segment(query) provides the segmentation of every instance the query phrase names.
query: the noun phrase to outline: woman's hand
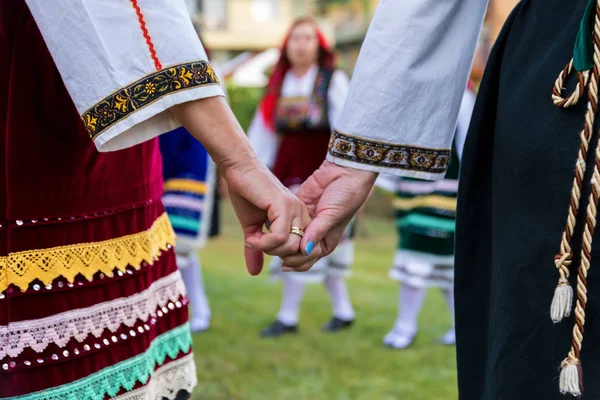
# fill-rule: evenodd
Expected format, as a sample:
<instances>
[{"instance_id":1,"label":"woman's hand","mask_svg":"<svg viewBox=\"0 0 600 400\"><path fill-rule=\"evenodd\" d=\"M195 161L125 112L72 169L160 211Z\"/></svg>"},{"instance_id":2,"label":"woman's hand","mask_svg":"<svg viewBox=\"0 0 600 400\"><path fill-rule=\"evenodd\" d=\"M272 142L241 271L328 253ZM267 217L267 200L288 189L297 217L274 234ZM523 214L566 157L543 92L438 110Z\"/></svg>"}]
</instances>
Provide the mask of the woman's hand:
<instances>
[{"instance_id":1,"label":"woman's hand","mask_svg":"<svg viewBox=\"0 0 600 400\"><path fill-rule=\"evenodd\" d=\"M305 228L311 220L304 204L279 182L257 158L244 132L224 99L219 96L180 104L170 108L173 114L192 135L202 143L218 166L227 184L234 209L243 229L246 246L245 255L248 271L253 275L259 274L262 270L264 258L263 253L282 257L299 253L301 237L290 233L291 226ZM267 220L271 222L270 231L263 233L263 227ZM298 270L308 269L313 264L305 263Z\"/></svg>"},{"instance_id":2,"label":"woman's hand","mask_svg":"<svg viewBox=\"0 0 600 400\"><path fill-rule=\"evenodd\" d=\"M289 233L292 226L303 228L307 226L310 221L308 211L304 204L277 180L261 162L256 162L231 165L223 164L223 175L228 184L231 201L244 233L246 265L250 274L255 275L259 274L263 268L264 257L263 253L283 257L298 254L300 249L301 236ZM306 270L313 264L306 262L298 270ZM270 221L269 230L264 234L263 229L267 221Z\"/></svg>"}]
</instances>

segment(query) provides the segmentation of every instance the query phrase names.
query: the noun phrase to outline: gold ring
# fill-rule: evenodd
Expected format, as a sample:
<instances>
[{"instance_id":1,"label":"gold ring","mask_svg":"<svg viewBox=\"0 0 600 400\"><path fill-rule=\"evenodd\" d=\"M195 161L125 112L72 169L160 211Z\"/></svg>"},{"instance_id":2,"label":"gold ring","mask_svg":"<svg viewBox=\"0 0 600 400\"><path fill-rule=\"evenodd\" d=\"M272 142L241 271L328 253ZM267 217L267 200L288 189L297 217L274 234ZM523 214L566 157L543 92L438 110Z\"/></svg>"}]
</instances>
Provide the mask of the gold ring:
<instances>
[{"instance_id":1,"label":"gold ring","mask_svg":"<svg viewBox=\"0 0 600 400\"><path fill-rule=\"evenodd\" d=\"M294 226L290 228L290 233L298 235L302 237L304 237L304 230L298 227Z\"/></svg>"}]
</instances>

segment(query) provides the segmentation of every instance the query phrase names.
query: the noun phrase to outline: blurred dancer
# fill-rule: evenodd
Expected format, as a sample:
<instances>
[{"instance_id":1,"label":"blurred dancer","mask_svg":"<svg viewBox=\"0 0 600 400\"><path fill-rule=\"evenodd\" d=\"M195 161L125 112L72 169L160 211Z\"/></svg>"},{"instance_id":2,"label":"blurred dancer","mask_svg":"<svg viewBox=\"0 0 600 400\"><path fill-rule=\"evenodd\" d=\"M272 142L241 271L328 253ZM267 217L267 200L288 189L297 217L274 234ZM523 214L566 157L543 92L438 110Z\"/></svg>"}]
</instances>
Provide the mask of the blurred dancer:
<instances>
[{"instance_id":1,"label":"blurred dancer","mask_svg":"<svg viewBox=\"0 0 600 400\"><path fill-rule=\"evenodd\" d=\"M212 313L205 293L201 262L198 252L204 245L206 241L218 229L217 209L218 197L216 185L217 181L216 167L204 146L190 135L185 128L181 127L160 137L160 150L163 157L163 175L165 182L165 189L163 200L170 221L177 235L176 250L177 262L183 278L191 307L190 326L192 332L201 332L209 328ZM208 57L210 57L210 51L204 46ZM195 26L201 41L199 28ZM226 92L223 84L222 89Z\"/></svg>"},{"instance_id":2,"label":"blurred dancer","mask_svg":"<svg viewBox=\"0 0 600 400\"><path fill-rule=\"evenodd\" d=\"M385 336L384 343L390 347L400 349L408 348L416 338L418 317L428 288L439 288L443 291L453 322L454 320L454 250L456 207L456 200L460 159L474 104L475 96L471 85L465 92L460 110L455 141L452 151L450 164L444 180L433 182L416 179L381 176L387 181L392 180L396 196L395 204L397 219L396 225L399 235L399 246L396 252L393 267L390 271L390 277L401 283L399 295L398 316L392 331ZM446 345L455 345L456 337L453 323L452 327L439 341ZM382 182L381 186L390 186Z\"/></svg>"},{"instance_id":3,"label":"blurred dancer","mask_svg":"<svg viewBox=\"0 0 600 400\"><path fill-rule=\"evenodd\" d=\"M266 92L248 132L251 141L259 157L287 187L294 190L319 167L327 152L331 126L345 100L349 84L347 74L334 68L334 54L315 21L310 18L301 18L293 24L281 48L281 55L267 86ZM278 258L272 258L271 274L284 280L283 298L277 319L261 333L266 337L278 336L297 331L300 304L304 293L305 283L325 283L333 305L333 317L324 327L325 331L333 332L353 325L355 313L349 297L344 277L348 274L354 255L354 246L350 227L340 246L333 254L320 260L310 271L300 274L293 272L282 273L282 261Z\"/></svg>"},{"instance_id":4,"label":"blurred dancer","mask_svg":"<svg viewBox=\"0 0 600 400\"><path fill-rule=\"evenodd\" d=\"M178 265L184 281L191 307L190 326L193 333L209 329L211 312L204 289L200 258L197 253L203 246L210 231L216 177L214 164L205 148L182 127L168 133L160 137L160 150L163 157L163 174L165 182L165 189L163 200L169 219L177 235L175 250Z\"/></svg>"}]
</instances>

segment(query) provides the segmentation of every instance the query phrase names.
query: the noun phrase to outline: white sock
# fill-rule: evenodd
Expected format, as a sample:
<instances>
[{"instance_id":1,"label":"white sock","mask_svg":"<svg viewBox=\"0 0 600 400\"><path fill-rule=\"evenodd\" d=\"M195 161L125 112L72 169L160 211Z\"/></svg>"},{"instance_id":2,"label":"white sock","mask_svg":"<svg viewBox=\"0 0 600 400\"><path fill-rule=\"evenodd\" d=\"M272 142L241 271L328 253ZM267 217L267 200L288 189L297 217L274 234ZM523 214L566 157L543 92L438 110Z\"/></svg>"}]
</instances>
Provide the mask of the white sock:
<instances>
[{"instance_id":1,"label":"white sock","mask_svg":"<svg viewBox=\"0 0 600 400\"><path fill-rule=\"evenodd\" d=\"M277 318L281 322L285 325L290 326L298 325L300 305L304 294L305 286L304 284L288 277L284 277L284 286L281 306Z\"/></svg>"},{"instance_id":2,"label":"white sock","mask_svg":"<svg viewBox=\"0 0 600 400\"><path fill-rule=\"evenodd\" d=\"M177 260L185 285L188 297L190 301L192 313L190 319L201 319L206 321L210 320L211 312L204 289L201 267L201 263L199 257L193 252L183 255L177 255Z\"/></svg>"},{"instance_id":3,"label":"white sock","mask_svg":"<svg viewBox=\"0 0 600 400\"><path fill-rule=\"evenodd\" d=\"M427 290L424 288L417 288L403 284L401 286L399 294L399 309L397 319L394 326L394 331L412 335L417 334L418 318Z\"/></svg>"},{"instance_id":4,"label":"white sock","mask_svg":"<svg viewBox=\"0 0 600 400\"><path fill-rule=\"evenodd\" d=\"M337 276L327 276L325 280L325 285L329 294L332 303L334 316L343 320L353 320L355 317L355 312L351 303L348 292L346 283L344 278Z\"/></svg>"},{"instance_id":5,"label":"white sock","mask_svg":"<svg viewBox=\"0 0 600 400\"><path fill-rule=\"evenodd\" d=\"M443 293L446 300L447 305L451 314L452 326L448 332L446 333L445 338L449 340L452 339L455 341L455 332L454 315L455 311L454 304L454 293L453 289L449 289L451 290L444 290Z\"/></svg>"},{"instance_id":6,"label":"white sock","mask_svg":"<svg viewBox=\"0 0 600 400\"><path fill-rule=\"evenodd\" d=\"M449 289L451 290L443 290L443 293L446 300L446 302L452 317L452 321L454 321L454 314L455 310L454 305L454 293L453 289Z\"/></svg>"}]
</instances>

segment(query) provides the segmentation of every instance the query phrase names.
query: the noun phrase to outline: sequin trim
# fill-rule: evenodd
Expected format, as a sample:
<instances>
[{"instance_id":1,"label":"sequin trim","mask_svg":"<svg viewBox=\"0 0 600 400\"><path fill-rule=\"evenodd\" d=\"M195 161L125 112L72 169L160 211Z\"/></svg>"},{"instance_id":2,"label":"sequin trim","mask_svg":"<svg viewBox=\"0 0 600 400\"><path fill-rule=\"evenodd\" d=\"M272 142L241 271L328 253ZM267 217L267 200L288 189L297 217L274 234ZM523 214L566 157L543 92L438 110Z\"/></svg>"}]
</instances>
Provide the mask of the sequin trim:
<instances>
[{"instance_id":1,"label":"sequin trim","mask_svg":"<svg viewBox=\"0 0 600 400\"><path fill-rule=\"evenodd\" d=\"M445 173L448 167L451 155L450 150L422 148L413 146L397 145L381 142L371 141L358 138L337 131L333 131L329 146L329 152L331 156L359 163L372 165L380 167L393 168L433 173Z\"/></svg>"},{"instance_id":2,"label":"sequin trim","mask_svg":"<svg viewBox=\"0 0 600 400\"><path fill-rule=\"evenodd\" d=\"M175 359L179 354L190 352L192 341L188 323L186 323L154 339L147 350L143 353L127 360L71 383L23 396L8 398L4 400L72 400L102 400L107 396L113 398L122 390L131 391L138 382L145 385L149 382L155 373L155 367L163 365L168 358Z\"/></svg>"},{"instance_id":3,"label":"sequin trim","mask_svg":"<svg viewBox=\"0 0 600 400\"><path fill-rule=\"evenodd\" d=\"M194 61L165 68L148 75L133 83L116 91L91 107L82 114L82 120L90 137L94 139L107 129L141 109L155 102L164 96L185 90L210 85L218 85L219 81L210 64L206 61Z\"/></svg>"},{"instance_id":4,"label":"sequin trim","mask_svg":"<svg viewBox=\"0 0 600 400\"><path fill-rule=\"evenodd\" d=\"M63 348L54 348L56 352L52 353L47 351L32 358L24 357L18 357L14 359L6 359L2 361L3 365L9 365L6 371L11 372L29 368L34 368L40 365L46 365L84 356L97 352L122 343L136 337L149 335L156 336L156 326L162 318L167 316L172 310L167 307L162 307L169 312L166 313L159 307L156 312L156 316L152 316L147 322L138 322L134 326L128 327L123 325L115 332L105 331L101 337L96 338L92 336L82 343L72 340ZM189 303L186 297L177 302L179 308L186 307Z\"/></svg>"},{"instance_id":5,"label":"sequin trim","mask_svg":"<svg viewBox=\"0 0 600 400\"><path fill-rule=\"evenodd\" d=\"M0 326L0 361L7 355L14 358L23 352L27 348L31 348L38 353L44 351L49 344L53 343L62 348L73 338L82 343L90 334L99 339L106 329L114 333L122 326L133 327L137 321L147 322L151 315L156 315L157 308L166 307L167 311L176 303L181 304L180 300L185 294L185 288L179 270L152 283L146 290L128 297L120 298L88 307L65 312L40 319L15 322L8 325Z\"/></svg>"},{"instance_id":6,"label":"sequin trim","mask_svg":"<svg viewBox=\"0 0 600 400\"><path fill-rule=\"evenodd\" d=\"M35 219L20 219L0 221L0 229L7 228L11 228L15 229L20 228L24 228L32 226L37 226L61 223L68 223L94 219L116 214L125 211L145 207L154 203L161 199L150 199L148 201L130 206L95 212L90 214L69 216L53 217L42 217Z\"/></svg>"},{"instance_id":7,"label":"sequin trim","mask_svg":"<svg viewBox=\"0 0 600 400\"><path fill-rule=\"evenodd\" d=\"M34 250L12 253L4 257L0 257L0 294L12 284L25 291L33 280L39 279L44 285L51 284L54 279L61 277L72 283L79 273L90 281L97 272L111 274L116 268L124 273L128 265L140 270L142 261L153 265L161 251L166 251L169 247L174 245L175 235L166 213L159 216L150 229L139 233L99 242L77 244L46 249Z\"/></svg>"}]
</instances>

